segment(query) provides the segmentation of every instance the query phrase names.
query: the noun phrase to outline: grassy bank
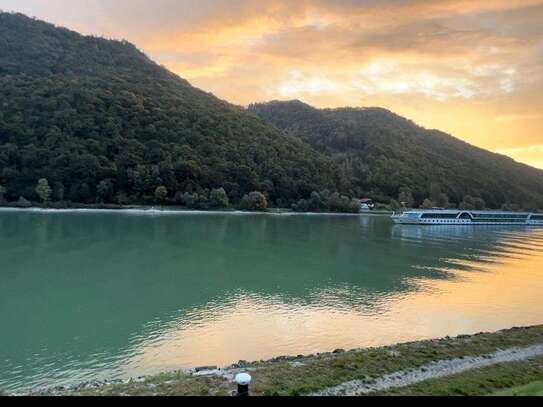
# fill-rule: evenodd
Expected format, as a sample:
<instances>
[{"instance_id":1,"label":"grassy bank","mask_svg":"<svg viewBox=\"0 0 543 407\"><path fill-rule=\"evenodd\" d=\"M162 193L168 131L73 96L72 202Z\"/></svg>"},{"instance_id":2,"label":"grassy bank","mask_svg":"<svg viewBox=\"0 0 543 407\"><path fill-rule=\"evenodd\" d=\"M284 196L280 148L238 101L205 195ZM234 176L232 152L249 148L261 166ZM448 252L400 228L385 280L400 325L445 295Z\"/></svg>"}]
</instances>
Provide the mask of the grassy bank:
<instances>
[{"instance_id":1,"label":"grassy bank","mask_svg":"<svg viewBox=\"0 0 543 407\"><path fill-rule=\"evenodd\" d=\"M494 366L470 371L440 379L426 381L416 385L394 389L384 392L374 393L378 396L392 395L421 396L473 396L496 395L502 396L523 395L543 395L543 360L542 356L524 361L498 364Z\"/></svg>"},{"instance_id":2,"label":"grassy bank","mask_svg":"<svg viewBox=\"0 0 543 407\"><path fill-rule=\"evenodd\" d=\"M543 325L526 328L516 328L495 333L482 333L477 335L409 343L386 347L346 351L338 350L332 353L293 357L280 357L272 360L245 364L241 367L236 365L225 369L196 374L183 372L169 373L124 383L67 390L58 389L47 394L96 396L115 395L229 395L236 389L231 377L239 371L249 371L253 378L251 389L253 395L302 395L354 380L372 380L394 372L418 368L436 361L485 355L504 349L543 344ZM382 395L419 394L489 394L543 380L543 356L529 360L504 364L476 370L438 380L431 380L412 386L390 390Z\"/></svg>"},{"instance_id":3,"label":"grassy bank","mask_svg":"<svg viewBox=\"0 0 543 407\"><path fill-rule=\"evenodd\" d=\"M498 396L538 396L543 397L543 380L533 382L526 385L518 386L505 390L500 391L493 394L493 395ZM543 370L543 367L540 366L540 374Z\"/></svg>"}]
</instances>

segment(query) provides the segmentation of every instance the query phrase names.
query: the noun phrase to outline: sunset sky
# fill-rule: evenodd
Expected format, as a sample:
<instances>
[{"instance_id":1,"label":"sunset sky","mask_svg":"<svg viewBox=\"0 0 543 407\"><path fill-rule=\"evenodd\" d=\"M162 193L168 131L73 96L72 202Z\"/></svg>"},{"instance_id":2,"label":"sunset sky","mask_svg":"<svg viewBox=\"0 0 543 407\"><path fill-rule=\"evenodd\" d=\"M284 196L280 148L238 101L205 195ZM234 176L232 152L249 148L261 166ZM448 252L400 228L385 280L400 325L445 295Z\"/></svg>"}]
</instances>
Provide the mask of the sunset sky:
<instances>
[{"instance_id":1,"label":"sunset sky","mask_svg":"<svg viewBox=\"0 0 543 407\"><path fill-rule=\"evenodd\" d=\"M135 44L153 59L201 88L233 103L244 105L258 101L298 99L318 107L369 106L385 107L426 127L443 130L476 145L511 156L521 161L543 169L543 0L435 0L173 0L0 0L0 10L21 12L83 33L127 40Z\"/></svg>"}]
</instances>

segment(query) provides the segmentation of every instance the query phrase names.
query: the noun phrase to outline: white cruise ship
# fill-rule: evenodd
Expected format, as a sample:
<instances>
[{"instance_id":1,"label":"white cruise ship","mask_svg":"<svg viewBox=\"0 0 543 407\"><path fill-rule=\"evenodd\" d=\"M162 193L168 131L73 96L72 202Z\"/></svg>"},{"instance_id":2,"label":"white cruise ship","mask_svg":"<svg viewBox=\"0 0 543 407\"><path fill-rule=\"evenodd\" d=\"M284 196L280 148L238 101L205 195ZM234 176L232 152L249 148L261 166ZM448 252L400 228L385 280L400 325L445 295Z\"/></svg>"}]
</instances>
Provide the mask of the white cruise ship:
<instances>
[{"instance_id":1,"label":"white cruise ship","mask_svg":"<svg viewBox=\"0 0 543 407\"><path fill-rule=\"evenodd\" d=\"M543 213L524 213L518 212L484 211L451 210L409 210L402 213L393 213L392 218L396 224L435 225L515 225L538 226L543 226Z\"/></svg>"}]
</instances>

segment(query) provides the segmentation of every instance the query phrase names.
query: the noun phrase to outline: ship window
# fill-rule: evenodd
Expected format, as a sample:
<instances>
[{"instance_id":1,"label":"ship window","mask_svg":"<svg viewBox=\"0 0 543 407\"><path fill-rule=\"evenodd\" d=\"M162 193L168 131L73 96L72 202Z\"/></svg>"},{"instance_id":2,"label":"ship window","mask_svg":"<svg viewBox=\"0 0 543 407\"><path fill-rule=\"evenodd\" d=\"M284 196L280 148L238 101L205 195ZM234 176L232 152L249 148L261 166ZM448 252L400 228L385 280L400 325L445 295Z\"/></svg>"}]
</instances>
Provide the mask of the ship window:
<instances>
[{"instance_id":1,"label":"ship window","mask_svg":"<svg viewBox=\"0 0 543 407\"><path fill-rule=\"evenodd\" d=\"M457 215L458 214L442 213L426 213L422 215L422 219L456 219Z\"/></svg>"},{"instance_id":2,"label":"ship window","mask_svg":"<svg viewBox=\"0 0 543 407\"><path fill-rule=\"evenodd\" d=\"M473 215L474 220L489 222L495 221L496 222L522 222L527 220L529 215L525 214L506 214L478 213Z\"/></svg>"},{"instance_id":3,"label":"ship window","mask_svg":"<svg viewBox=\"0 0 543 407\"><path fill-rule=\"evenodd\" d=\"M543 221L543 215L532 215L531 220L539 221Z\"/></svg>"}]
</instances>

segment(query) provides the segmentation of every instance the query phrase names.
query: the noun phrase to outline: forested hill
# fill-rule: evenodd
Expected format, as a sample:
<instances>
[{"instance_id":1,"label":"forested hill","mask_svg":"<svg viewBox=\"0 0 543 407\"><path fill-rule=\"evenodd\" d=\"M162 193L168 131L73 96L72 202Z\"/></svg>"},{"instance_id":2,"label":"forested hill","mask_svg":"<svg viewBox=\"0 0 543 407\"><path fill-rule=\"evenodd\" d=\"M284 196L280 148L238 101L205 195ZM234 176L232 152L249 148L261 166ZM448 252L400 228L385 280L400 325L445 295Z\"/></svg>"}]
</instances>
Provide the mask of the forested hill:
<instances>
[{"instance_id":1,"label":"forested hill","mask_svg":"<svg viewBox=\"0 0 543 407\"><path fill-rule=\"evenodd\" d=\"M16 201L69 201L79 203L147 204L156 202L206 208L229 201L237 206L244 196L255 198L255 207L262 207L256 191L263 192L271 205L286 206L296 202L299 208L353 210L353 202L332 192L354 196L371 196L383 202L413 196L416 205L430 197L441 205L443 193L456 205L467 195L483 198L489 207L499 207L505 203L526 207L543 206L543 172L469 145L441 132L426 130L383 109L352 109L318 110L299 102L277 102L251 106L248 110L234 106L196 88L151 60L130 43L86 36L17 14L0 13L0 204ZM329 191L316 196L312 191Z\"/></svg>"},{"instance_id":2,"label":"forested hill","mask_svg":"<svg viewBox=\"0 0 543 407\"><path fill-rule=\"evenodd\" d=\"M33 200L71 201L81 203L148 203L157 201L205 206L212 189L224 188L231 202L239 202L244 195L256 190L266 194L270 202L285 205L309 196L313 190L340 190L345 182L335 164L300 140L283 135L280 131L241 108L229 104L193 87L189 83L156 64L129 43L86 36L17 14L0 13L0 201ZM40 193L35 189L41 179Z\"/></svg>"},{"instance_id":3,"label":"forested hill","mask_svg":"<svg viewBox=\"0 0 543 407\"><path fill-rule=\"evenodd\" d=\"M434 204L444 192L453 205L461 203L466 195L484 199L488 207L499 208L506 204L512 207L532 208L538 206L543 209L543 171L516 162L510 158L475 147L442 132L422 128L410 121L383 109L377 108L348 108L319 110L299 101L253 104L248 108L261 118L271 123L288 135L299 137L319 151L334 158L344 170L357 193L372 191L370 195L378 199L397 198L402 190L413 193L415 204L421 204L425 199L434 197Z\"/></svg>"}]
</instances>

